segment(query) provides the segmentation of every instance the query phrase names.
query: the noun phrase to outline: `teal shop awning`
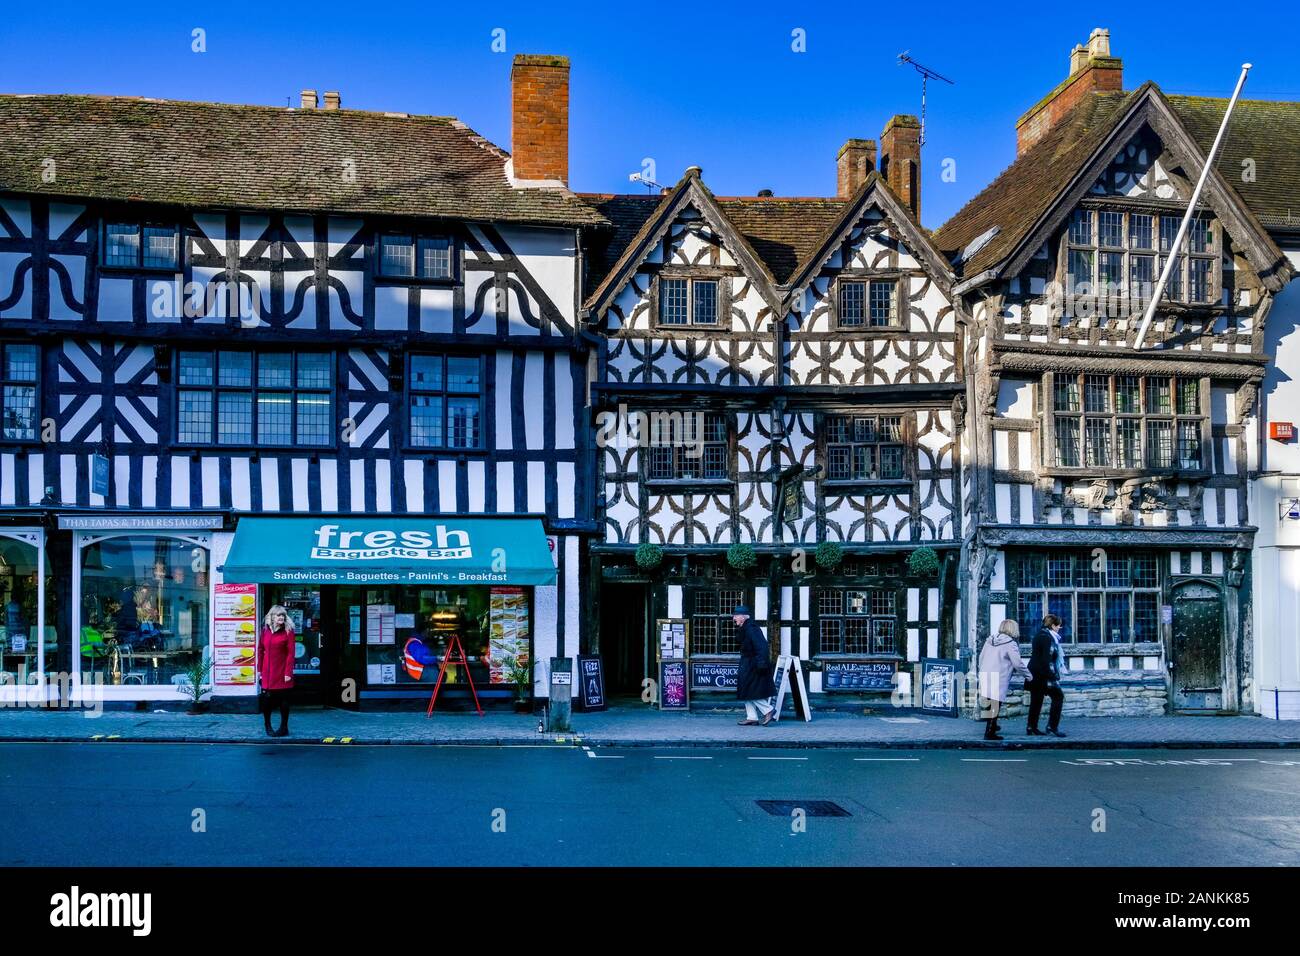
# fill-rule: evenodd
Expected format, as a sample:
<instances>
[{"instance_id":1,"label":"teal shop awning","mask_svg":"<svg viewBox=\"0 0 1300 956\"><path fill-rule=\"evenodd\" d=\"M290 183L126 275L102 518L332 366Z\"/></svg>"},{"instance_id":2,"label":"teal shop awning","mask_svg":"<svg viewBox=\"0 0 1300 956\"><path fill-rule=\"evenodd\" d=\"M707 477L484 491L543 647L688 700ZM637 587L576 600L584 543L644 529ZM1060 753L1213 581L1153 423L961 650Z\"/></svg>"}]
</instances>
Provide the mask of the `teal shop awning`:
<instances>
[{"instance_id":1,"label":"teal shop awning","mask_svg":"<svg viewBox=\"0 0 1300 956\"><path fill-rule=\"evenodd\" d=\"M555 564L540 519L528 518L433 516L339 517L246 517L239 519L232 548L221 570L227 583L396 584L503 584L544 586L556 584Z\"/></svg>"}]
</instances>

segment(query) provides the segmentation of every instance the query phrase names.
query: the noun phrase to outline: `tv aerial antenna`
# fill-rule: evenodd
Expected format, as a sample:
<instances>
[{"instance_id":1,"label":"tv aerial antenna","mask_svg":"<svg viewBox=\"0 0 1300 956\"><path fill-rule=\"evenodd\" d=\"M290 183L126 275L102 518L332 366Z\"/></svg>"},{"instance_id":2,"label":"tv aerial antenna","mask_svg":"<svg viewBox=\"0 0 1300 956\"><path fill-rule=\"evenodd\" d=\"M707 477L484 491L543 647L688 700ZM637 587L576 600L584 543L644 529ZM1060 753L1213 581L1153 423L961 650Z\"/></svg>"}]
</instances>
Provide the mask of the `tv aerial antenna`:
<instances>
[{"instance_id":1,"label":"tv aerial antenna","mask_svg":"<svg viewBox=\"0 0 1300 956\"><path fill-rule=\"evenodd\" d=\"M919 145L923 146L925 142L926 105L928 80L933 79L939 80L950 85L955 85L953 81L914 60L910 55L910 51L905 51L898 56L899 65L907 64L913 67L922 77L921 118L921 129L919 139Z\"/></svg>"},{"instance_id":2,"label":"tv aerial antenna","mask_svg":"<svg viewBox=\"0 0 1300 956\"><path fill-rule=\"evenodd\" d=\"M629 175L629 181L631 182L644 184L647 188L648 192L652 193L657 190L661 192L667 188L640 172L634 172Z\"/></svg>"}]
</instances>

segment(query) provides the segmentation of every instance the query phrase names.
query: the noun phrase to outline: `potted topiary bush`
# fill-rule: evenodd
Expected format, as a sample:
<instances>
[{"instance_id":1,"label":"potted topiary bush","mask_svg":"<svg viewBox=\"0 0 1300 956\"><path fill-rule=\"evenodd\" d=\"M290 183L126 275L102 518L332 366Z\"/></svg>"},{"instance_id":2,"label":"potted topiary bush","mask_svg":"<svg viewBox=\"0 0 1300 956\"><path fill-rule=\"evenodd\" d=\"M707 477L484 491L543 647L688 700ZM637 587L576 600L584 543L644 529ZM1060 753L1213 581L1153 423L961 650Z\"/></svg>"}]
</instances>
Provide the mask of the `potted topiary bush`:
<instances>
[{"instance_id":1,"label":"potted topiary bush","mask_svg":"<svg viewBox=\"0 0 1300 956\"><path fill-rule=\"evenodd\" d=\"M818 544L814 556L817 565L824 570L832 571L842 563L844 555L843 547L838 542L830 541L823 541Z\"/></svg>"},{"instance_id":2,"label":"potted topiary bush","mask_svg":"<svg viewBox=\"0 0 1300 956\"><path fill-rule=\"evenodd\" d=\"M189 696L190 702L187 713L198 714L206 712L208 708L208 702L202 701L202 696L212 689L206 682L211 672L214 663L211 658L201 657L194 660L184 672L185 682L179 685L181 690Z\"/></svg>"},{"instance_id":3,"label":"potted topiary bush","mask_svg":"<svg viewBox=\"0 0 1300 956\"><path fill-rule=\"evenodd\" d=\"M937 553L930 547L921 547L912 551L908 556L907 563L909 574L919 577L931 577L938 573L940 563Z\"/></svg>"},{"instance_id":4,"label":"potted topiary bush","mask_svg":"<svg viewBox=\"0 0 1300 956\"><path fill-rule=\"evenodd\" d=\"M653 571L661 565L664 559L663 549L659 545L647 542L638 546L635 553L635 560L638 567L645 571Z\"/></svg>"},{"instance_id":5,"label":"potted topiary bush","mask_svg":"<svg viewBox=\"0 0 1300 956\"><path fill-rule=\"evenodd\" d=\"M743 572L751 570L757 565L757 556L754 547L747 543L738 543L732 545L727 552L727 561L733 569Z\"/></svg>"}]
</instances>

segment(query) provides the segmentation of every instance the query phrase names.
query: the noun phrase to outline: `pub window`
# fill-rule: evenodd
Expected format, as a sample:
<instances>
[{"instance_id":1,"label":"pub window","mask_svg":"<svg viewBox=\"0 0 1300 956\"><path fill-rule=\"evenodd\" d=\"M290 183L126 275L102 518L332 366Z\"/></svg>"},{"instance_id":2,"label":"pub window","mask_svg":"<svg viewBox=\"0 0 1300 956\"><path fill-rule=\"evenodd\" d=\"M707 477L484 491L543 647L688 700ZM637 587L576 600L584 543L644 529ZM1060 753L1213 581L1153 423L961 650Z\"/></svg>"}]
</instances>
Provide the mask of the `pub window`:
<instances>
[{"instance_id":1,"label":"pub window","mask_svg":"<svg viewBox=\"0 0 1300 956\"><path fill-rule=\"evenodd\" d=\"M38 397L39 349L37 345L8 343L0 343L0 436L7 440L20 441L35 441L37 437L38 413Z\"/></svg>"},{"instance_id":2,"label":"pub window","mask_svg":"<svg viewBox=\"0 0 1300 956\"><path fill-rule=\"evenodd\" d=\"M824 419L826 471L828 480L856 480L861 481L899 479L904 478L904 451L901 416L861 416L831 415Z\"/></svg>"},{"instance_id":3,"label":"pub window","mask_svg":"<svg viewBox=\"0 0 1300 956\"><path fill-rule=\"evenodd\" d=\"M647 478L651 480L726 480L730 474L730 438L727 417L720 413L680 412L663 414L659 419L652 416L648 454Z\"/></svg>"},{"instance_id":4,"label":"pub window","mask_svg":"<svg viewBox=\"0 0 1300 956\"><path fill-rule=\"evenodd\" d=\"M1137 301L1147 301L1171 252L1183 213L1146 213L1099 209L1077 209L1072 213L1066 236L1066 277L1071 295L1122 295ZM1217 271L1217 228L1210 216L1196 216L1189 225L1189 231L1175 257L1175 263L1163 295L1164 299L1192 304L1208 304L1219 300L1219 277Z\"/></svg>"},{"instance_id":5,"label":"pub window","mask_svg":"<svg viewBox=\"0 0 1300 956\"><path fill-rule=\"evenodd\" d=\"M379 240L379 274L385 277L429 279L449 279L453 277L453 243L448 236L423 235L407 233L382 233Z\"/></svg>"},{"instance_id":6,"label":"pub window","mask_svg":"<svg viewBox=\"0 0 1300 956\"><path fill-rule=\"evenodd\" d=\"M817 592L819 654L899 655L897 601L897 591L890 589L824 589Z\"/></svg>"},{"instance_id":7,"label":"pub window","mask_svg":"<svg viewBox=\"0 0 1300 956\"><path fill-rule=\"evenodd\" d=\"M328 353L301 352L183 351L178 354L177 397L177 442L184 445L329 446L333 441L332 362Z\"/></svg>"},{"instance_id":8,"label":"pub window","mask_svg":"<svg viewBox=\"0 0 1300 956\"><path fill-rule=\"evenodd\" d=\"M1062 619L1062 639L1067 642L1088 643L1152 642L1159 640L1158 623L1161 591L1160 562L1153 552L1107 550L1102 555L1095 550L1020 554L1013 557L1017 615L1022 641L1029 642L1041 627L1043 617L1050 612Z\"/></svg>"},{"instance_id":9,"label":"pub window","mask_svg":"<svg viewBox=\"0 0 1300 956\"><path fill-rule=\"evenodd\" d=\"M898 325L897 294L898 283L893 280L868 280L864 281L843 281L839 282L837 326L847 328L878 327L893 327Z\"/></svg>"},{"instance_id":10,"label":"pub window","mask_svg":"<svg viewBox=\"0 0 1300 956\"><path fill-rule=\"evenodd\" d=\"M670 326L717 326L719 313L719 281L714 279L680 278L661 278L659 284L659 324Z\"/></svg>"},{"instance_id":11,"label":"pub window","mask_svg":"<svg viewBox=\"0 0 1300 956\"><path fill-rule=\"evenodd\" d=\"M732 614L734 608L741 604L751 604L743 588L693 588L693 612L691 618L691 655L737 654L740 649Z\"/></svg>"},{"instance_id":12,"label":"pub window","mask_svg":"<svg viewBox=\"0 0 1300 956\"><path fill-rule=\"evenodd\" d=\"M159 270L173 270L179 267L180 229L173 223L109 220L104 223L101 261L104 266L115 268Z\"/></svg>"},{"instance_id":13,"label":"pub window","mask_svg":"<svg viewBox=\"0 0 1300 956\"><path fill-rule=\"evenodd\" d=\"M451 356L432 354L410 355L408 384L409 392L409 445L416 447L471 449L482 447L483 380L480 357L476 356Z\"/></svg>"},{"instance_id":14,"label":"pub window","mask_svg":"<svg viewBox=\"0 0 1300 956\"><path fill-rule=\"evenodd\" d=\"M1078 467L1132 469L1145 467L1196 471L1204 468L1201 438L1205 417L1200 398L1200 379L1187 377L1080 374L1058 374L1054 376L1052 398L1055 466L1065 468Z\"/></svg>"}]
</instances>

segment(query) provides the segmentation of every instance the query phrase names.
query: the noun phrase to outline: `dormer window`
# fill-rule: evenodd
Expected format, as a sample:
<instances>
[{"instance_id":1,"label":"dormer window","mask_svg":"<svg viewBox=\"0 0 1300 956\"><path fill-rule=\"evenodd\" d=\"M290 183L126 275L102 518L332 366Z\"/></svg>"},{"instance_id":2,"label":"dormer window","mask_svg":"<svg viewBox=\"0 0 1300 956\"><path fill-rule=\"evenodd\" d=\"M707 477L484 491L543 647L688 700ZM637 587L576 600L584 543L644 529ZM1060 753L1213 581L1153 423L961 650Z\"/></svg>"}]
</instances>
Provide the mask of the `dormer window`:
<instances>
[{"instance_id":1,"label":"dormer window","mask_svg":"<svg viewBox=\"0 0 1300 956\"><path fill-rule=\"evenodd\" d=\"M407 233L382 233L379 239L379 274L385 278L408 279L449 280L454 278L453 263L453 244L450 237Z\"/></svg>"},{"instance_id":2,"label":"dormer window","mask_svg":"<svg viewBox=\"0 0 1300 956\"><path fill-rule=\"evenodd\" d=\"M1182 219L1182 212L1147 212L1084 208L1073 211L1067 231L1065 277L1069 297L1105 296L1147 302L1170 254ZM1197 216L1191 221L1162 296L1165 301L1193 304L1211 304L1219 301L1221 284L1216 266L1217 261L1218 227L1209 216Z\"/></svg>"},{"instance_id":3,"label":"dormer window","mask_svg":"<svg viewBox=\"0 0 1300 956\"><path fill-rule=\"evenodd\" d=\"M173 223L109 220L104 223L101 261L104 266L111 268L155 270L174 270L178 268L180 243L178 226Z\"/></svg>"},{"instance_id":4,"label":"dormer window","mask_svg":"<svg viewBox=\"0 0 1300 956\"><path fill-rule=\"evenodd\" d=\"M685 278L661 278L659 285L659 324L666 326L717 326L719 313L719 282L715 279Z\"/></svg>"},{"instance_id":5,"label":"dormer window","mask_svg":"<svg viewBox=\"0 0 1300 956\"><path fill-rule=\"evenodd\" d=\"M881 328L899 326L897 304L897 282L893 280L873 280L842 280L839 284L837 326L841 328Z\"/></svg>"}]
</instances>

